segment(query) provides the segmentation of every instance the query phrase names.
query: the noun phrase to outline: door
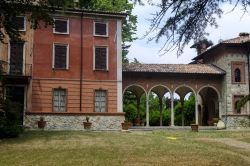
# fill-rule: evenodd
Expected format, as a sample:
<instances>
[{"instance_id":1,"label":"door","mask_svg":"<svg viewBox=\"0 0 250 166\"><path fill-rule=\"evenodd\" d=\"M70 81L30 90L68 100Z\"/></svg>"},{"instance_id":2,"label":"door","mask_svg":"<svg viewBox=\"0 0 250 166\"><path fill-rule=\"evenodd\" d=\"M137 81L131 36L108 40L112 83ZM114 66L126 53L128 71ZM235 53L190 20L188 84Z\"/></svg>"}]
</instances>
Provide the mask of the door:
<instances>
[{"instance_id":1,"label":"door","mask_svg":"<svg viewBox=\"0 0 250 166\"><path fill-rule=\"evenodd\" d=\"M24 43L22 42L11 42L10 45L10 58L9 56L10 62L10 75L22 75L23 73L23 49Z\"/></svg>"},{"instance_id":2,"label":"door","mask_svg":"<svg viewBox=\"0 0 250 166\"><path fill-rule=\"evenodd\" d=\"M6 89L6 98L11 101L12 111L17 111L17 115L19 116L19 121L21 126L23 123L24 106L24 87L12 86L7 86Z\"/></svg>"}]
</instances>

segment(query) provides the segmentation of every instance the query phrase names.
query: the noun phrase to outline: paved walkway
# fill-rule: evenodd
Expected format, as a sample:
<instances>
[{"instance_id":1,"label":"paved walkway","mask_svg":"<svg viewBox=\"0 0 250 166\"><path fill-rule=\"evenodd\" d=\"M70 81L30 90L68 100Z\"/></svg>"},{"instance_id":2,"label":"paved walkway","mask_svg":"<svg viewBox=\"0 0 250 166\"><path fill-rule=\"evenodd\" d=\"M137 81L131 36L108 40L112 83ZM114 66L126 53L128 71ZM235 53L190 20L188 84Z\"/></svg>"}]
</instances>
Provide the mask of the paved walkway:
<instances>
[{"instance_id":1,"label":"paved walkway","mask_svg":"<svg viewBox=\"0 0 250 166\"><path fill-rule=\"evenodd\" d=\"M231 138L202 138L198 140L203 140L207 141L216 142L222 143L233 147L244 149L248 151L250 151L250 143L245 142L241 141Z\"/></svg>"}]
</instances>

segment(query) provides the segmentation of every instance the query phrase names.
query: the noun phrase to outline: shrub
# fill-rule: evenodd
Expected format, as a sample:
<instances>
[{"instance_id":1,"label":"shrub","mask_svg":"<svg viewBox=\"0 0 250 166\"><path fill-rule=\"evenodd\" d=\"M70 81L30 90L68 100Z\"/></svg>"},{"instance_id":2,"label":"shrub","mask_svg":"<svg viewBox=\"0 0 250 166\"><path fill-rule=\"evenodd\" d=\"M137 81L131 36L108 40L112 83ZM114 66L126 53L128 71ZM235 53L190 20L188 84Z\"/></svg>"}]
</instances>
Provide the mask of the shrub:
<instances>
[{"instance_id":1,"label":"shrub","mask_svg":"<svg viewBox=\"0 0 250 166\"><path fill-rule=\"evenodd\" d=\"M124 109L125 115L125 119L130 122L133 122L137 116L137 109L135 105L133 104L129 104L125 106Z\"/></svg>"},{"instance_id":2,"label":"shrub","mask_svg":"<svg viewBox=\"0 0 250 166\"><path fill-rule=\"evenodd\" d=\"M20 115L21 111L20 108L23 108L18 103L7 101L5 101L4 106L5 115L4 113L0 118L0 138L9 138L18 137L21 132L22 134L23 129L21 124Z\"/></svg>"}]
</instances>

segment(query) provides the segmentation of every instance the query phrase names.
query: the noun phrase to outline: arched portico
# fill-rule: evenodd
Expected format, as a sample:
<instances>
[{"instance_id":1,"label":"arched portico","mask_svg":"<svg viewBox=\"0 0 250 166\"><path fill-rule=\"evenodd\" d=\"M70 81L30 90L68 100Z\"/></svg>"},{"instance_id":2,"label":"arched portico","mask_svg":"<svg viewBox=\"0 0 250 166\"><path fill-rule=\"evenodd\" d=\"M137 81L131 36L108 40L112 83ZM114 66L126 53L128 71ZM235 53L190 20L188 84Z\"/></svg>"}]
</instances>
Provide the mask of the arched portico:
<instances>
[{"instance_id":1,"label":"arched portico","mask_svg":"<svg viewBox=\"0 0 250 166\"><path fill-rule=\"evenodd\" d=\"M154 86L149 90L148 94L149 96L151 92L152 94L152 92L156 94L159 100L159 104L160 118L160 126L164 125L163 124L163 98L165 94L169 92L171 97L171 92L169 88L168 87L161 84L159 84Z\"/></svg>"},{"instance_id":2,"label":"arched portico","mask_svg":"<svg viewBox=\"0 0 250 166\"><path fill-rule=\"evenodd\" d=\"M180 99L181 107L181 114L182 124L180 125L184 126L185 125L184 108L184 102L185 98L191 96L189 95L193 95L195 99L195 109L193 110L189 110L190 112L194 111L195 119L196 124L198 124L198 109L197 111L198 107L196 106L197 104L197 97L195 91L191 86L184 84L182 85L180 85L176 87L173 93L173 97L175 94L175 93L179 95ZM174 117L174 112L173 115ZM187 96L188 95L190 96ZM173 107L174 109L174 106ZM173 119L174 121L174 118ZM174 122L173 123L174 125Z\"/></svg>"},{"instance_id":3,"label":"arched portico","mask_svg":"<svg viewBox=\"0 0 250 166\"><path fill-rule=\"evenodd\" d=\"M151 92L155 93L159 97L157 98L162 98L166 93L170 93L170 104L167 106L172 108L170 109L171 115L171 126L174 126L175 121L174 110L175 106L174 102L175 94L179 95L183 105L185 98L188 93L192 93L195 99L194 114L196 124L201 124L199 117L200 115L198 110L202 110L202 101L204 104L205 99L204 94L205 94L203 89L210 87L215 90L218 94L218 101L221 101L221 95L220 91L222 90L221 83L223 76L225 73L217 68L211 65L198 64L194 65L189 64L187 65L174 65L170 64L166 65L156 64L128 64L123 66L123 87L124 91L130 91L138 94L136 95L141 97L141 94L146 94L146 105L145 109L147 126L149 126L149 97ZM162 110L161 105L161 100L159 100L159 108L156 109ZM221 102L219 102L220 106L218 107L221 111ZM215 107L217 108L217 104L215 103ZM212 100L211 100L210 102L216 102Z\"/></svg>"},{"instance_id":4,"label":"arched portico","mask_svg":"<svg viewBox=\"0 0 250 166\"><path fill-rule=\"evenodd\" d=\"M220 110L221 112L221 96L218 90L214 87L210 85L206 85L206 86L201 87L198 92L198 93L201 97L202 101L201 100L200 106L201 106L199 114L201 119L199 122L199 125L208 126L206 125L210 126L214 125L220 117L221 115Z\"/></svg>"},{"instance_id":5,"label":"arched portico","mask_svg":"<svg viewBox=\"0 0 250 166\"><path fill-rule=\"evenodd\" d=\"M129 93L129 92L133 94L134 96L135 94L136 101L137 115L137 119L138 119L142 118L140 116L140 107L141 101L141 97L144 93L147 97L147 93L146 91L141 85L137 84L133 84L128 86L123 90L123 99L125 99L125 95L132 95L130 94L126 94L126 92ZM138 123L140 123L139 121Z\"/></svg>"}]
</instances>

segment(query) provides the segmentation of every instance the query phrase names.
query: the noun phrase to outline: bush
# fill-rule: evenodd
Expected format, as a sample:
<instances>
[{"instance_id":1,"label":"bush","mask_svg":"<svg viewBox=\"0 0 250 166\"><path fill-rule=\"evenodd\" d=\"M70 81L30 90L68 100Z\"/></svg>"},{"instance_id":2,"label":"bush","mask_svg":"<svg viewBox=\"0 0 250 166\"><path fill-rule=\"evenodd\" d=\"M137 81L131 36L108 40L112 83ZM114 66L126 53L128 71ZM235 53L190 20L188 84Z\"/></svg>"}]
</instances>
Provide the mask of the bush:
<instances>
[{"instance_id":1,"label":"bush","mask_svg":"<svg viewBox=\"0 0 250 166\"><path fill-rule=\"evenodd\" d=\"M22 134L23 130L20 119L20 115L21 111L20 108L21 108L20 104L8 101L5 101L4 106L5 114L3 114L0 118L0 138L9 138L18 137L21 132Z\"/></svg>"},{"instance_id":2,"label":"bush","mask_svg":"<svg viewBox=\"0 0 250 166\"><path fill-rule=\"evenodd\" d=\"M160 124L160 111L156 110L157 111L150 111L149 118L149 122L150 126L159 126Z\"/></svg>"},{"instance_id":3,"label":"bush","mask_svg":"<svg viewBox=\"0 0 250 166\"><path fill-rule=\"evenodd\" d=\"M125 115L125 119L130 122L132 122L136 119L137 115L137 109L135 105L133 104L129 104L125 106L124 109Z\"/></svg>"}]
</instances>

